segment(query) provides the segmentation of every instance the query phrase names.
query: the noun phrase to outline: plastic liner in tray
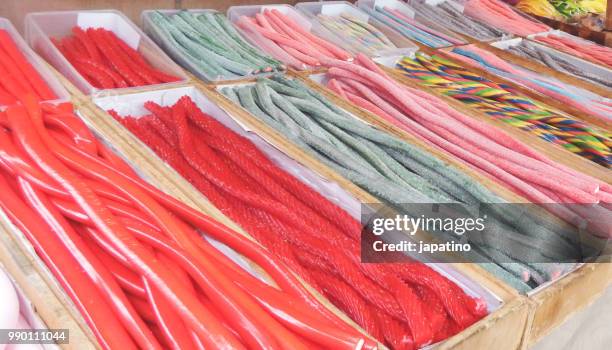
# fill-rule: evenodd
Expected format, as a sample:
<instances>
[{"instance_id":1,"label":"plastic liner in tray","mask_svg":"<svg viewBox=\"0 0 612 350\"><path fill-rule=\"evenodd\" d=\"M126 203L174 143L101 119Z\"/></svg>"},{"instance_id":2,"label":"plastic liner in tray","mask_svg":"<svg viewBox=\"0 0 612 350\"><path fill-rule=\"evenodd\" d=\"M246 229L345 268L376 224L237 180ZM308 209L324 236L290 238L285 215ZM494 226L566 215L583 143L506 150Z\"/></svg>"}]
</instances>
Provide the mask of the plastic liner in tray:
<instances>
[{"instance_id":1,"label":"plastic liner in tray","mask_svg":"<svg viewBox=\"0 0 612 350\"><path fill-rule=\"evenodd\" d=\"M226 120L215 118L234 130L253 141L256 145L282 168L292 174L328 199L341 207L358 220L360 219L362 203L352 195L341 188L335 183L321 177L316 173L300 164L269 143L253 131L240 126L240 123L231 117L231 111L224 112L229 119ZM488 289L480 285L470 278L464 275L450 264L427 262L426 264L440 273L458 285L470 296L482 298L486 302L488 312L491 313L503 305L501 298ZM325 75L324 73L309 75L315 81L322 83ZM235 86L246 86L254 84L253 82L232 84ZM359 120L360 118L345 110L350 115ZM228 86L217 87L217 91ZM204 110L209 114L209 110ZM259 139L256 143L254 139ZM294 169L302 169L297 171Z\"/></svg>"}]
</instances>

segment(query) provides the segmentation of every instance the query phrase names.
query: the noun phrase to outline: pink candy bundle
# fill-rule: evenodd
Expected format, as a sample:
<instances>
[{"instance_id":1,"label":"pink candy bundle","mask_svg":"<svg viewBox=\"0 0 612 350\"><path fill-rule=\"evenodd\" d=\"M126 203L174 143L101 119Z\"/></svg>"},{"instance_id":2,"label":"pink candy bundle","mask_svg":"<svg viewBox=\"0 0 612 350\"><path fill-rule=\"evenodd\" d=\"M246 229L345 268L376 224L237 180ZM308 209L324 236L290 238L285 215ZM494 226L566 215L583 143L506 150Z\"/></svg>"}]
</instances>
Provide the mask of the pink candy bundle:
<instances>
[{"instance_id":1,"label":"pink candy bundle","mask_svg":"<svg viewBox=\"0 0 612 350\"><path fill-rule=\"evenodd\" d=\"M265 9L262 13L257 13L254 17L242 16L235 22L249 37L270 54L293 68L302 70L311 67L321 66L321 59L329 59L350 60L352 56L348 52L321 38L312 34L288 16L275 9Z\"/></svg>"},{"instance_id":2,"label":"pink candy bundle","mask_svg":"<svg viewBox=\"0 0 612 350\"><path fill-rule=\"evenodd\" d=\"M512 9L512 7L498 0L470 0L465 3L464 14L471 17L479 20L492 26L513 34L523 36L536 33L544 32L550 30L550 27L540 23L535 22L521 15Z\"/></svg>"},{"instance_id":3,"label":"pink candy bundle","mask_svg":"<svg viewBox=\"0 0 612 350\"><path fill-rule=\"evenodd\" d=\"M605 237L612 237L610 222L601 223L603 217L608 219L612 201L612 186L553 161L497 128L467 116L449 106L442 99L417 89L402 85L392 79L373 62L363 55L358 55L354 64L338 61L325 61L331 67L328 72L328 87L349 101L383 118L398 127L467 165L534 203L545 203L584 204L578 206L546 206L548 210L573 225L588 225L593 232ZM590 204L589 210L584 210L585 204Z\"/></svg>"},{"instance_id":4,"label":"pink candy bundle","mask_svg":"<svg viewBox=\"0 0 612 350\"><path fill-rule=\"evenodd\" d=\"M534 40L547 44L547 45L559 50L584 59L603 65L612 66L612 49L601 45L584 40L575 39L568 37L551 34L547 36L536 36Z\"/></svg>"}]
</instances>

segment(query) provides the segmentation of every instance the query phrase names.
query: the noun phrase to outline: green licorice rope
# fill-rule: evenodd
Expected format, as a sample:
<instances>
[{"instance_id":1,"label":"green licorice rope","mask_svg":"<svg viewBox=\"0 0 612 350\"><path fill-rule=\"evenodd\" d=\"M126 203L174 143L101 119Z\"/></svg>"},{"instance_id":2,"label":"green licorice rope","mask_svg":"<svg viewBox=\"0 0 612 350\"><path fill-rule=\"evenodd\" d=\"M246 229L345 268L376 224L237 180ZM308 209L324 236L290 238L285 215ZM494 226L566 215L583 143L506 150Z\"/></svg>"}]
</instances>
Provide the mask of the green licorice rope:
<instances>
[{"instance_id":1,"label":"green licorice rope","mask_svg":"<svg viewBox=\"0 0 612 350\"><path fill-rule=\"evenodd\" d=\"M348 114L321 95L296 80L277 75L267 79L259 79L256 84L221 88L222 93L319 160L355 184L391 205L405 203L461 203L466 205L467 210L481 203L505 203L503 200L466 175L435 157L407 143L369 125ZM549 264L524 263L530 261L553 262L564 254L573 253L575 241L569 233L541 218L531 216L517 208L508 206L501 209L493 205L492 218L499 230L492 238L503 247L516 247L512 250L517 256L508 257L505 252L492 247L488 241L474 236L472 251L466 256L476 261L494 261L498 264L482 263L483 268L498 276L520 291L526 291L538 284L533 280L528 283L523 281L525 270L532 276L544 276L550 271ZM446 239L456 239L453 233L445 233Z\"/></svg>"},{"instance_id":2,"label":"green licorice rope","mask_svg":"<svg viewBox=\"0 0 612 350\"><path fill-rule=\"evenodd\" d=\"M233 79L258 73L284 69L282 63L265 55L244 41L240 35L232 26L223 14L208 12L199 15L188 11L181 11L176 14L166 15L159 12L153 12L149 16L157 31L177 50L196 66L200 73L209 80L226 79Z\"/></svg>"}]
</instances>

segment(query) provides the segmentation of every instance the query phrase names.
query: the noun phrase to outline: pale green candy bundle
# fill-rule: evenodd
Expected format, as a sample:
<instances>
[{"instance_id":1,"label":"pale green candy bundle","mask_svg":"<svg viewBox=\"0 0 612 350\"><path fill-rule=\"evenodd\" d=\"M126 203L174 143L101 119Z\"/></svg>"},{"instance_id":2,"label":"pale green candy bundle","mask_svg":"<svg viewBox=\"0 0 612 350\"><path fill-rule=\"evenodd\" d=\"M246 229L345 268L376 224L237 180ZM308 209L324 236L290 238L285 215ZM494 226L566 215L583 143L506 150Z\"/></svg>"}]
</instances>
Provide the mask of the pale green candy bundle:
<instances>
[{"instance_id":1,"label":"pale green candy bundle","mask_svg":"<svg viewBox=\"0 0 612 350\"><path fill-rule=\"evenodd\" d=\"M214 12L207 12L196 14L189 11L181 11L175 14L169 15L156 11L149 15L151 20L164 37L196 67L209 80L228 80L259 73L283 70L284 67L282 63L266 55L247 43L231 24L223 14Z\"/></svg>"},{"instance_id":2,"label":"pale green candy bundle","mask_svg":"<svg viewBox=\"0 0 612 350\"><path fill-rule=\"evenodd\" d=\"M413 203L462 203L469 209L481 203L502 203L506 202L463 173L428 153L357 119L340 109L321 95L296 80L277 75L269 79L259 79L256 84L221 88L223 94L289 139L295 144L355 184L391 205ZM570 235L551 224L537 218L525 219L526 215L519 210L493 208L494 220L500 231L492 239L505 247L519 247L517 256L507 256L505 252L493 247L485 239L472 241L473 251L467 254L467 258L473 261L491 261L495 263L482 263L484 268L501 278L520 291L527 291L567 266L552 263L565 253L572 252L575 243ZM522 279L526 276L545 276L528 282ZM452 233L444 239L456 240ZM547 263L531 263L540 260Z\"/></svg>"}]
</instances>

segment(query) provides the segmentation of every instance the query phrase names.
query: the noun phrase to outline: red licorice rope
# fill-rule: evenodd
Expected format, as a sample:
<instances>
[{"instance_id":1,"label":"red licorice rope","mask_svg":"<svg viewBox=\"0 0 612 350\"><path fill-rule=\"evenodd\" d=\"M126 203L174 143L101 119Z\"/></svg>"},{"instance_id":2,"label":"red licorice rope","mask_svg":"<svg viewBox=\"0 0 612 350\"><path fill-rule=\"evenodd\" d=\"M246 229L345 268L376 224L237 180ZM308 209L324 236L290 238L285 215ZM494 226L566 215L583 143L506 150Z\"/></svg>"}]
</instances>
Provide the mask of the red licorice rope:
<instances>
[{"instance_id":1,"label":"red licorice rope","mask_svg":"<svg viewBox=\"0 0 612 350\"><path fill-rule=\"evenodd\" d=\"M40 75L28 61L12 39L7 31L0 29L0 77L0 105L10 105L18 102L21 97L27 94L31 94L42 100L51 100L56 98L56 96L44 81Z\"/></svg>"},{"instance_id":2,"label":"red licorice rope","mask_svg":"<svg viewBox=\"0 0 612 350\"><path fill-rule=\"evenodd\" d=\"M177 201L139 179L129 166L100 143L73 112L70 104L56 106L44 105L42 110L33 95L23 97L22 105L13 105L0 115L0 206L31 243L83 315L104 349L218 349L296 349L329 348L339 349L374 348L376 344L342 321L309 293L283 264L258 245ZM261 266L279 287L273 287L251 275L201 237L201 232L209 235Z\"/></svg>"},{"instance_id":3,"label":"red licorice rope","mask_svg":"<svg viewBox=\"0 0 612 350\"><path fill-rule=\"evenodd\" d=\"M250 142L201 111L188 96L184 96L172 107L163 107L151 102L144 104L151 114L137 118L120 116L111 111L116 118L208 197L214 205L252 234L257 240L290 266L373 336L395 349L411 349L444 339L475 322L486 313L484 305L468 296L455 284L422 263L396 264L360 264L360 223L344 211L298 180L278 167Z\"/></svg>"},{"instance_id":4,"label":"red licorice rope","mask_svg":"<svg viewBox=\"0 0 612 350\"><path fill-rule=\"evenodd\" d=\"M89 28L85 30L75 26L72 30L73 35L65 37L60 40L52 39L55 45L65 57L85 78L91 84L96 88L107 89L148 85L178 81L179 78L164 73L150 65L139 53L124 42L111 31L101 28Z\"/></svg>"}]
</instances>

